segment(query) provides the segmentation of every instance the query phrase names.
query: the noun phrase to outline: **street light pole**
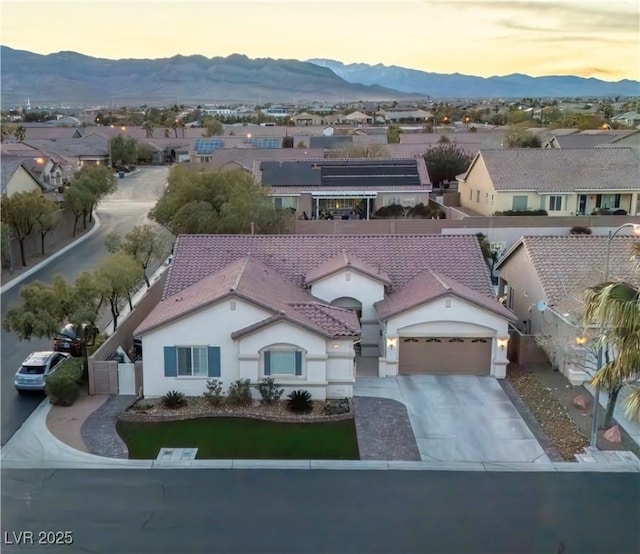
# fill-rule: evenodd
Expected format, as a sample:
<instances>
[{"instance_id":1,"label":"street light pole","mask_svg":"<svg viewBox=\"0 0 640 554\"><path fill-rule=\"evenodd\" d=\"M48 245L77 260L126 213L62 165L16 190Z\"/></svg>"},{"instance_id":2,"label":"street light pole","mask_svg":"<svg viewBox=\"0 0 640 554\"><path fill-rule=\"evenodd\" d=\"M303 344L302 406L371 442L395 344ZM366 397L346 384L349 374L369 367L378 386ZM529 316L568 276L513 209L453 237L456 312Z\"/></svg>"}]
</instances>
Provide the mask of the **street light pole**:
<instances>
[{"instance_id":1,"label":"street light pole","mask_svg":"<svg viewBox=\"0 0 640 554\"><path fill-rule=\"evenodd\" d=\"M610 252L612 239L624 228L633 227L635 233L640 235L640 225L626 222L613 231L609 230L608 235L606 249L606 259L605 264L604 283L608 282L610 270ZM590 447L597 448L598 419L601 384L597 382L595 391L592 418L592 423L590 443ZM603 359L603 346L601 341L598 349L596 363L597 367L596 371L601 370Z\"/></svg>"}]
</instances>

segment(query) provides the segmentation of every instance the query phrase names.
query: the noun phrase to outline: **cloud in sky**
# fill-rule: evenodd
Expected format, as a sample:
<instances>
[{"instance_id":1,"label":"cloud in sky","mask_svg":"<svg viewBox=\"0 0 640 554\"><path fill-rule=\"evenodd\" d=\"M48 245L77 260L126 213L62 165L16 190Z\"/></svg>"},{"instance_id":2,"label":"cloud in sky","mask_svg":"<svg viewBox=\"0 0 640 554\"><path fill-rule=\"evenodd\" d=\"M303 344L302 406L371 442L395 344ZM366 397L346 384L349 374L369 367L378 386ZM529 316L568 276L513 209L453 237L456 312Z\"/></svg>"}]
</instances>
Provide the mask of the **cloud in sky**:
<instances>
[{"instance_id":1,"label":"cloud in sky","mask_svg":"<svg viewBox=\"0 0 640 554\"><path fill-rule=\"evenodd\" d=\"M518 72L534 75L556 74L556 67L593 68L593 76L606 79L640 78L640 14L636 0L604 2L592 0L539 1L427 0L263 0L156 2L151 0L109 1L89 0L60 2L56 1L2 0L2 43L12 47L42 53L72 50L98 57L116 58L168 57L178 54L201 54L208 57L242 53L254 58L261 57L307 59L314 57L332 58L345 62L381 63L443 73L455 72L485 76Z\"/></svg>"}]
</instances>

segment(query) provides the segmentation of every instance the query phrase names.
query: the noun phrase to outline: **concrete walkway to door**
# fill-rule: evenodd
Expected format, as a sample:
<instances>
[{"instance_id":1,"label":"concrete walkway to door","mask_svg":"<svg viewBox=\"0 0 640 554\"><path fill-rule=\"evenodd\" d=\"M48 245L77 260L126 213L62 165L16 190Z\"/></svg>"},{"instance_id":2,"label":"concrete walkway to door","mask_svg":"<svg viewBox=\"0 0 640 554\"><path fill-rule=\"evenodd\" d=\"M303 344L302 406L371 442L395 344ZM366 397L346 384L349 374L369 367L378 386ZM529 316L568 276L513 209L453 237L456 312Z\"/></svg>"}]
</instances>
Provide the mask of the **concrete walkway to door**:
<instances>
[{"instance_id":1,"label":"concrete walkway to door","mask_svg":"<svg viewBox=\"0 0 640 554\"><path fill-rule=\"evenodd\" d=\"M353 395L395 399L405 404L418 446L423 461L472 462L522 462L551 463L542 448L494 377L465 376L414 375L385 378L357 377Z\"/></svg>"}]
</instances>

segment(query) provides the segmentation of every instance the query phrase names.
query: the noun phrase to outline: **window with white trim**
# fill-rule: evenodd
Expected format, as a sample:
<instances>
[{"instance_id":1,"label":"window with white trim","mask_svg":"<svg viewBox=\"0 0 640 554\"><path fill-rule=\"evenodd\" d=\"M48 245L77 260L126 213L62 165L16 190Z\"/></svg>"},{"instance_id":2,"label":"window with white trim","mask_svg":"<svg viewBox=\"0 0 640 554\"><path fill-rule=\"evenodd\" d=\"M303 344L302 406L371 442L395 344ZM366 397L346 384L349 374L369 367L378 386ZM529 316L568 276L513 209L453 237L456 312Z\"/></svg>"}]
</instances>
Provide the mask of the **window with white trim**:
<instances>
[{"instance_id":1,"label":"window with white trim","mask_svg":"<svg viewBox=\"0 0 640 554\"><path fill-rule=\"evenodd\" d=\"M208 358L206 346L195 346L191 347L177 347L177 376L201 376L206 377L208 374Z\"/></svg>"},{"instance_id":2,"label":"window with white trim","mask_svg":"<svg viewBox=\"0 0 640 554\"><path fill-rule=\"evenodd\" d=\"M476 192L476 203L479 203L480 201L480 196L481 192L482 191L478 190Z\"/></svg>"},{"instance_id":3,"label":"window with white trim","mask_svg":"<svg viewBox=\"0 0 640 554\"><path fill-rule=\"evenodd\" d=\"M549 211L561 211L562 209L562 196L556 195L551 195L549 198Z\"/></svg>"},{"instance_id":4,"label":"window with white trim","mask_svg":"<svg viewBox=\"0 0 640 554\"><path fill-rule=\"evenodd\" d=\"M263 356L263 371L264 375L281 376L289 376L293 377L302 375L302 353L299 349L282 347L283 348L275 347L264 351Z\"/></svg>"},{"instance_id":5,"label":"window with white trim","mask_svg":"<svg viewBox=\"0 0 640 554\"><path fill-rule=\"evenodd\" d=\"M274 204L276 208L284 209L291 208L297 208L297 197L274 197Z\"/></svg>"}]
</instances>

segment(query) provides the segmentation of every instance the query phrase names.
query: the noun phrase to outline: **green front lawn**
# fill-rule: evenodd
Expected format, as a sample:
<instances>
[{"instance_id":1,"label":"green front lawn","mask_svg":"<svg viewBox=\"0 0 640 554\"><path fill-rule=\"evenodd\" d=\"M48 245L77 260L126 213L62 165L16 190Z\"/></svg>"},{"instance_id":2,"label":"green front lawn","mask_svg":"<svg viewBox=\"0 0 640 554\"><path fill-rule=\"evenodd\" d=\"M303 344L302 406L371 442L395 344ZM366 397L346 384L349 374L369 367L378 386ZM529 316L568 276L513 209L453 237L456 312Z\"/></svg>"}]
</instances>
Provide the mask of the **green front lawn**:
<instances>
[{"instance_id":1,"label":"green front lawn","mask_svg":"<svg viewBox=\"0 0 640 554\"><path fill-rule=\"evenodd\" d=\"M181 421L154 423L118 422L117 431L127 445L130 459L156 459L162 447L179 448L198 447L197 459L359 459L354 420L311 423L283 423L241 418L202 418Z\"/></svg>"}]
</instances>

